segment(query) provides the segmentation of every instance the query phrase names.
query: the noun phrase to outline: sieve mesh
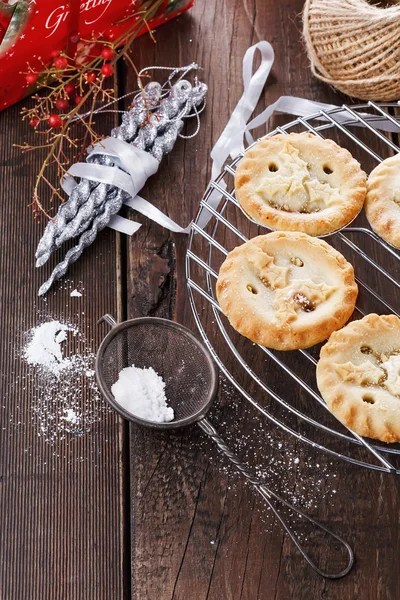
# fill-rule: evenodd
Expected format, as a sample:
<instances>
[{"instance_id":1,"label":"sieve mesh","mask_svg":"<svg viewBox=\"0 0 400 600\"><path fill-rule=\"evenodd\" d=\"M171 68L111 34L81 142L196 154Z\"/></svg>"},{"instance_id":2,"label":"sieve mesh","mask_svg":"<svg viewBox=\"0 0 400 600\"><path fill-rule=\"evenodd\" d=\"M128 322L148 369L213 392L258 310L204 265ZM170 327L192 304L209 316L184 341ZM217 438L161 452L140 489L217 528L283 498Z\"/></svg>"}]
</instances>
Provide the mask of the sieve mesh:
<instances>
[{"instance_id":1,"label":"sieve mesh","mask_svg":"<svg viewBox=\"0 0 400 600\"><path fill-rule=\"evenodd\" d=\"M177 324L163 319L143 318L124 322L114 328L105 338L99 350L96 366L96 372L99 384L103 393L114 407L126 417L138 422L160 428L175 427L191 423L203 417L211 405L217 390L216 368L208 352L201 342L188 330ZM166 385L165 391L169 406L173 408L175 416L174 421L167 423L150 423L134 417L122 409L116 402L111 391L112 385L118 380L119 372L124 368L132 365L142 368L152 367L163 379Z\"/></svg>"}]
</instances>

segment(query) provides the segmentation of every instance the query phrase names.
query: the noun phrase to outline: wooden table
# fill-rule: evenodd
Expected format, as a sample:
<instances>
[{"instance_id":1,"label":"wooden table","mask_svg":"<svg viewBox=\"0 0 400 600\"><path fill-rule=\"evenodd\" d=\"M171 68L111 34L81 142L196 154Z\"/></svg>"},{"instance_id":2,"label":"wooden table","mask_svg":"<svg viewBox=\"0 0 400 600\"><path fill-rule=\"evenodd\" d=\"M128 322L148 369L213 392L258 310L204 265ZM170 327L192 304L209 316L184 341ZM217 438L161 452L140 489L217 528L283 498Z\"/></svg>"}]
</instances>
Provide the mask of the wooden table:
<instances>
[{"instance_id":1,"label":"wooden table","mask_svg":"<svg viewBox=\"0 0 400 600\"><path fill-rule=\"evenodd\" d=\"M139 216L143 226L131 240L106 229L67 274L68 283L57 284L44 304L35 294L54 263L37 273L34 268L34 251L44 225L35 225L27 208L40 156L20 153L13 145L33 135L19 119L20 104L0 113L0 151L2 174L0 213L2 235L0 304L2 316L0 383L2 399L0 473L0 547L2 600L234 600L338 599L393 600L400 597L398 569L400 554L399 503L396 478L344 464L299 443L258 417L224 380L212 419L242 457L262 471L272 470L266 480L279 492L293 499L350 542L358 560L352 573L341 581L323 581L308 568L279 526L240 478L233 474L211 443L195 428L170 435L155 434L123 422L113 412L104 412L87 435L56 440L53 446L40 437L32 409L38 390L27 366L19 357L24 331L37 324L41 314L76 321L95 351L107 328L95 324L100 316L109 311L121 319L146 315L172 318L194 329L185 286L184 261L187 238L172 234ZM241 67L244 50L260 39L271 41L277 58L259 109L286 94L337 103L345 99L312 78L300 36L302 0L199 0L194 10L157 29L157 46L146 35L133 45L136 65L179 65L197 61L204 69L202 76L209 86L208 104L197 139L179 142L144 191L145 196L183 225L194 216L210 175L209 153L242 93ZM70 298L70 290L81 282L85 291L81 300ZM134 75L119 80L121 90L135 89ZM323 566L328 566L325 550L316 554ZM104 122L105 132L113 125L110 119Z\"/></svg>"}]
</instances>

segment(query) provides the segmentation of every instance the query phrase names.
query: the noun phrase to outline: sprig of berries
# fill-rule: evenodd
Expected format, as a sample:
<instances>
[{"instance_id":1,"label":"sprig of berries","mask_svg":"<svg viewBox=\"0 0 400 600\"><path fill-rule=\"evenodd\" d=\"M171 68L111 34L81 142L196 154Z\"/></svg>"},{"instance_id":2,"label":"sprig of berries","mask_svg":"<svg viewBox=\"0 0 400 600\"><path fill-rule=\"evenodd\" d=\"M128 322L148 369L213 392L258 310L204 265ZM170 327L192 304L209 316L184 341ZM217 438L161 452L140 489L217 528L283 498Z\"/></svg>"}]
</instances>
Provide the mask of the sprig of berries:
<instances>
[{"instance_id":1,"label":"sprig of berries","mask_svg":"<svg viewBox=\"0 0 400 600\"><path fill-rule=\"evenodd\" d=\"M103 101L112 102L116 100L115 90L108 85L114 73L117 61L122 58L135 68L129 54L131 44L141 30L147 26L147 19L151 18L165 0L147 0L146 9L130 16L135 19L134 23L123 35L111 42L106 40L102 41L96 39L82 40L76 32L70 36L70 41L76 46L77 50L73 57L64 52L54 51L51 56L53 62L49 65L43 64L43 71L37 72L28 66L25 76L26 85L42 87L51 91L46 95L34 94L35 106L22 108L21 114L37 134L41 134L38 145L22 144L14 144L26 152L38 149L47 149L47 155L39 171L34 189L32 207L35 218L39 218L43 213L47 218L51 218L41 203L39 193L43 183L51 189L50 202L56 197L63 201L59 187L50 183L54 176L59 180L66 172L71 163L82 159L87 146L95 144L102 138L94 129L93 112ZM52 174L47 176L48 169L55 169ZM84 117L77 118L83 111Z\"/></svg>"},{"instance_id":2,"label":"sprig of berries","mask_svg":"<svg viewBox=\"0 0 400 600\"><path fill-rule=\"evenodd\" d=\"M28 85L33 85L37 83L48 83L52 80L58 81L59 85L54 87L54 92L49 95L46 102L33 109L34 114L30 114L27 110L25 114L30 117L29 124L36 129L41 122L46 122L54 129L59 129L62 125L62 117L56 119L58 115L52 111L56 109L68 117L70 106L76 106L82 103L88 92L87 85L96 86L96 91L102 90L102 99L111 99L113 90L106 90L104 86L104 79L111 77L114 73L114 64L119 58L118 53L110 42L101 46L92 42L81 45L77 54L73 59L64 54L54 54L52 65L41 73L30 71L24 76ZM92 55L92 47L98 47L97 57L82 65L78 64L76 59L87 53ZM77 82L69 81L63 85L64 81L77 78ZM91 52L87 52L88 45Z\"/></svg>"}]
</instances>

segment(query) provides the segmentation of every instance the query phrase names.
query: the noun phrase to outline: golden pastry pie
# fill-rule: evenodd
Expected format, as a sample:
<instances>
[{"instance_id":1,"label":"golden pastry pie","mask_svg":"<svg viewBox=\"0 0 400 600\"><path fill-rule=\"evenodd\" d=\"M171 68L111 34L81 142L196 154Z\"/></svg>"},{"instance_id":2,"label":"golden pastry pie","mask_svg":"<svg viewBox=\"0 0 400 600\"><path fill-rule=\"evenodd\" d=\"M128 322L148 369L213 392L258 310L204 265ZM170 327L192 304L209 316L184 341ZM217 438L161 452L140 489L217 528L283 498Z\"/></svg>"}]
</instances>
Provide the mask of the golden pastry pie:
<instances>
[{"instance_id":1,"label":"golden pastry pie","mask_svg":"<svg viewBox=\"0 0 400 600\"><path fill-rule=\"evenodd\" d=\"M353 268L342 255L325 242L302 233L292 232L274 232L254 238L230 252L220 268L216 289L220 307L234 328L255 343L280 350L290 350L309 347L326 339L332 332L345 324L353 312L358 290L354 278Z\"/></svg>"},{"instance_id":2,"label":"golden pastry pie","mask_svg":"<svg viewBox=\"0 0 400 600\"><path fill-rule=\"evenodd\" d=\"M365 204L365 209L368 220L373 230L386 241L400 249L400 153L385 160L372 171L367 182L367 194Z\"/></svg>"},{"instance_id":3,"label":"golden pastry pie","mask_svg":"<svg viewBox=\"0 0 400 600\"><path fill-rule=\"evenodd\" d=\"M333 232L343 227L354 219L362 208L366 193L366 176L359 164L346 149L342 148L331 140L325 140L314 135L306 133L300 134L292 133L288 135L280 134L262 139L247 152L237 168L235 176L235 188L238 201L247 214L261 224L274 230L301 231L314 236L322 236Z\"/></svg>"},{"instance_id":4,"label":"golden pastry pie","mask_svg":"<svg viewBox=\"0 0 400 600\"><path fill-rule=\"evenodd\" d=\"M317 381L318 387L330 410L342 423L360 435L378 439L385 442L400 442L400 319L394 315L385 315L369 314L360 320L352 322L341 330L332 334L329 340L322 349L317 367Z\"/></svg>"}]
</instances>

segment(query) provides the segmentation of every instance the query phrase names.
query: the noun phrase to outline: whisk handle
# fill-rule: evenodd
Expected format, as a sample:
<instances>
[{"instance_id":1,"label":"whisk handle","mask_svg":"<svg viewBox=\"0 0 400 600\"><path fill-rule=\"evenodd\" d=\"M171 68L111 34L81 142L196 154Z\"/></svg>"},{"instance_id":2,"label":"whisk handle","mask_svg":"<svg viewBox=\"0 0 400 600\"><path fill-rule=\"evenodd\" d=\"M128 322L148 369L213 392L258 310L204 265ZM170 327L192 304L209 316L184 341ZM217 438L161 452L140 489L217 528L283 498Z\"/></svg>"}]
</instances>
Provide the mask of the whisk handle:
<instances>
[{"instance_id":1,"label":"whisk handle","mask_svg":"<svg viewBox=\"0 0 400 600\"><path fill-rule=\"evenodd\" d=\"M198 424L204 432L212 438L222 452L242 475L248 480L256 491L261 495L281 524L284 529L296 546L303 557L314 571L319 575L325 578L332 579L338 579L343 577L349 573L354 564L354 554L351 548L347 542L295 506L289 503L266 486L246 468L236 454L233 453L224 441L219 435L214 427L207 419L203 418ZM321 530L336 540L345 547L349 558L348 563L344 570L338 573L330 573L322 571L312 560L308 555L295 533L291 530L273 501L274 499L289 508L311 523L315 527Z\"/></svg>"}]
</instances>

